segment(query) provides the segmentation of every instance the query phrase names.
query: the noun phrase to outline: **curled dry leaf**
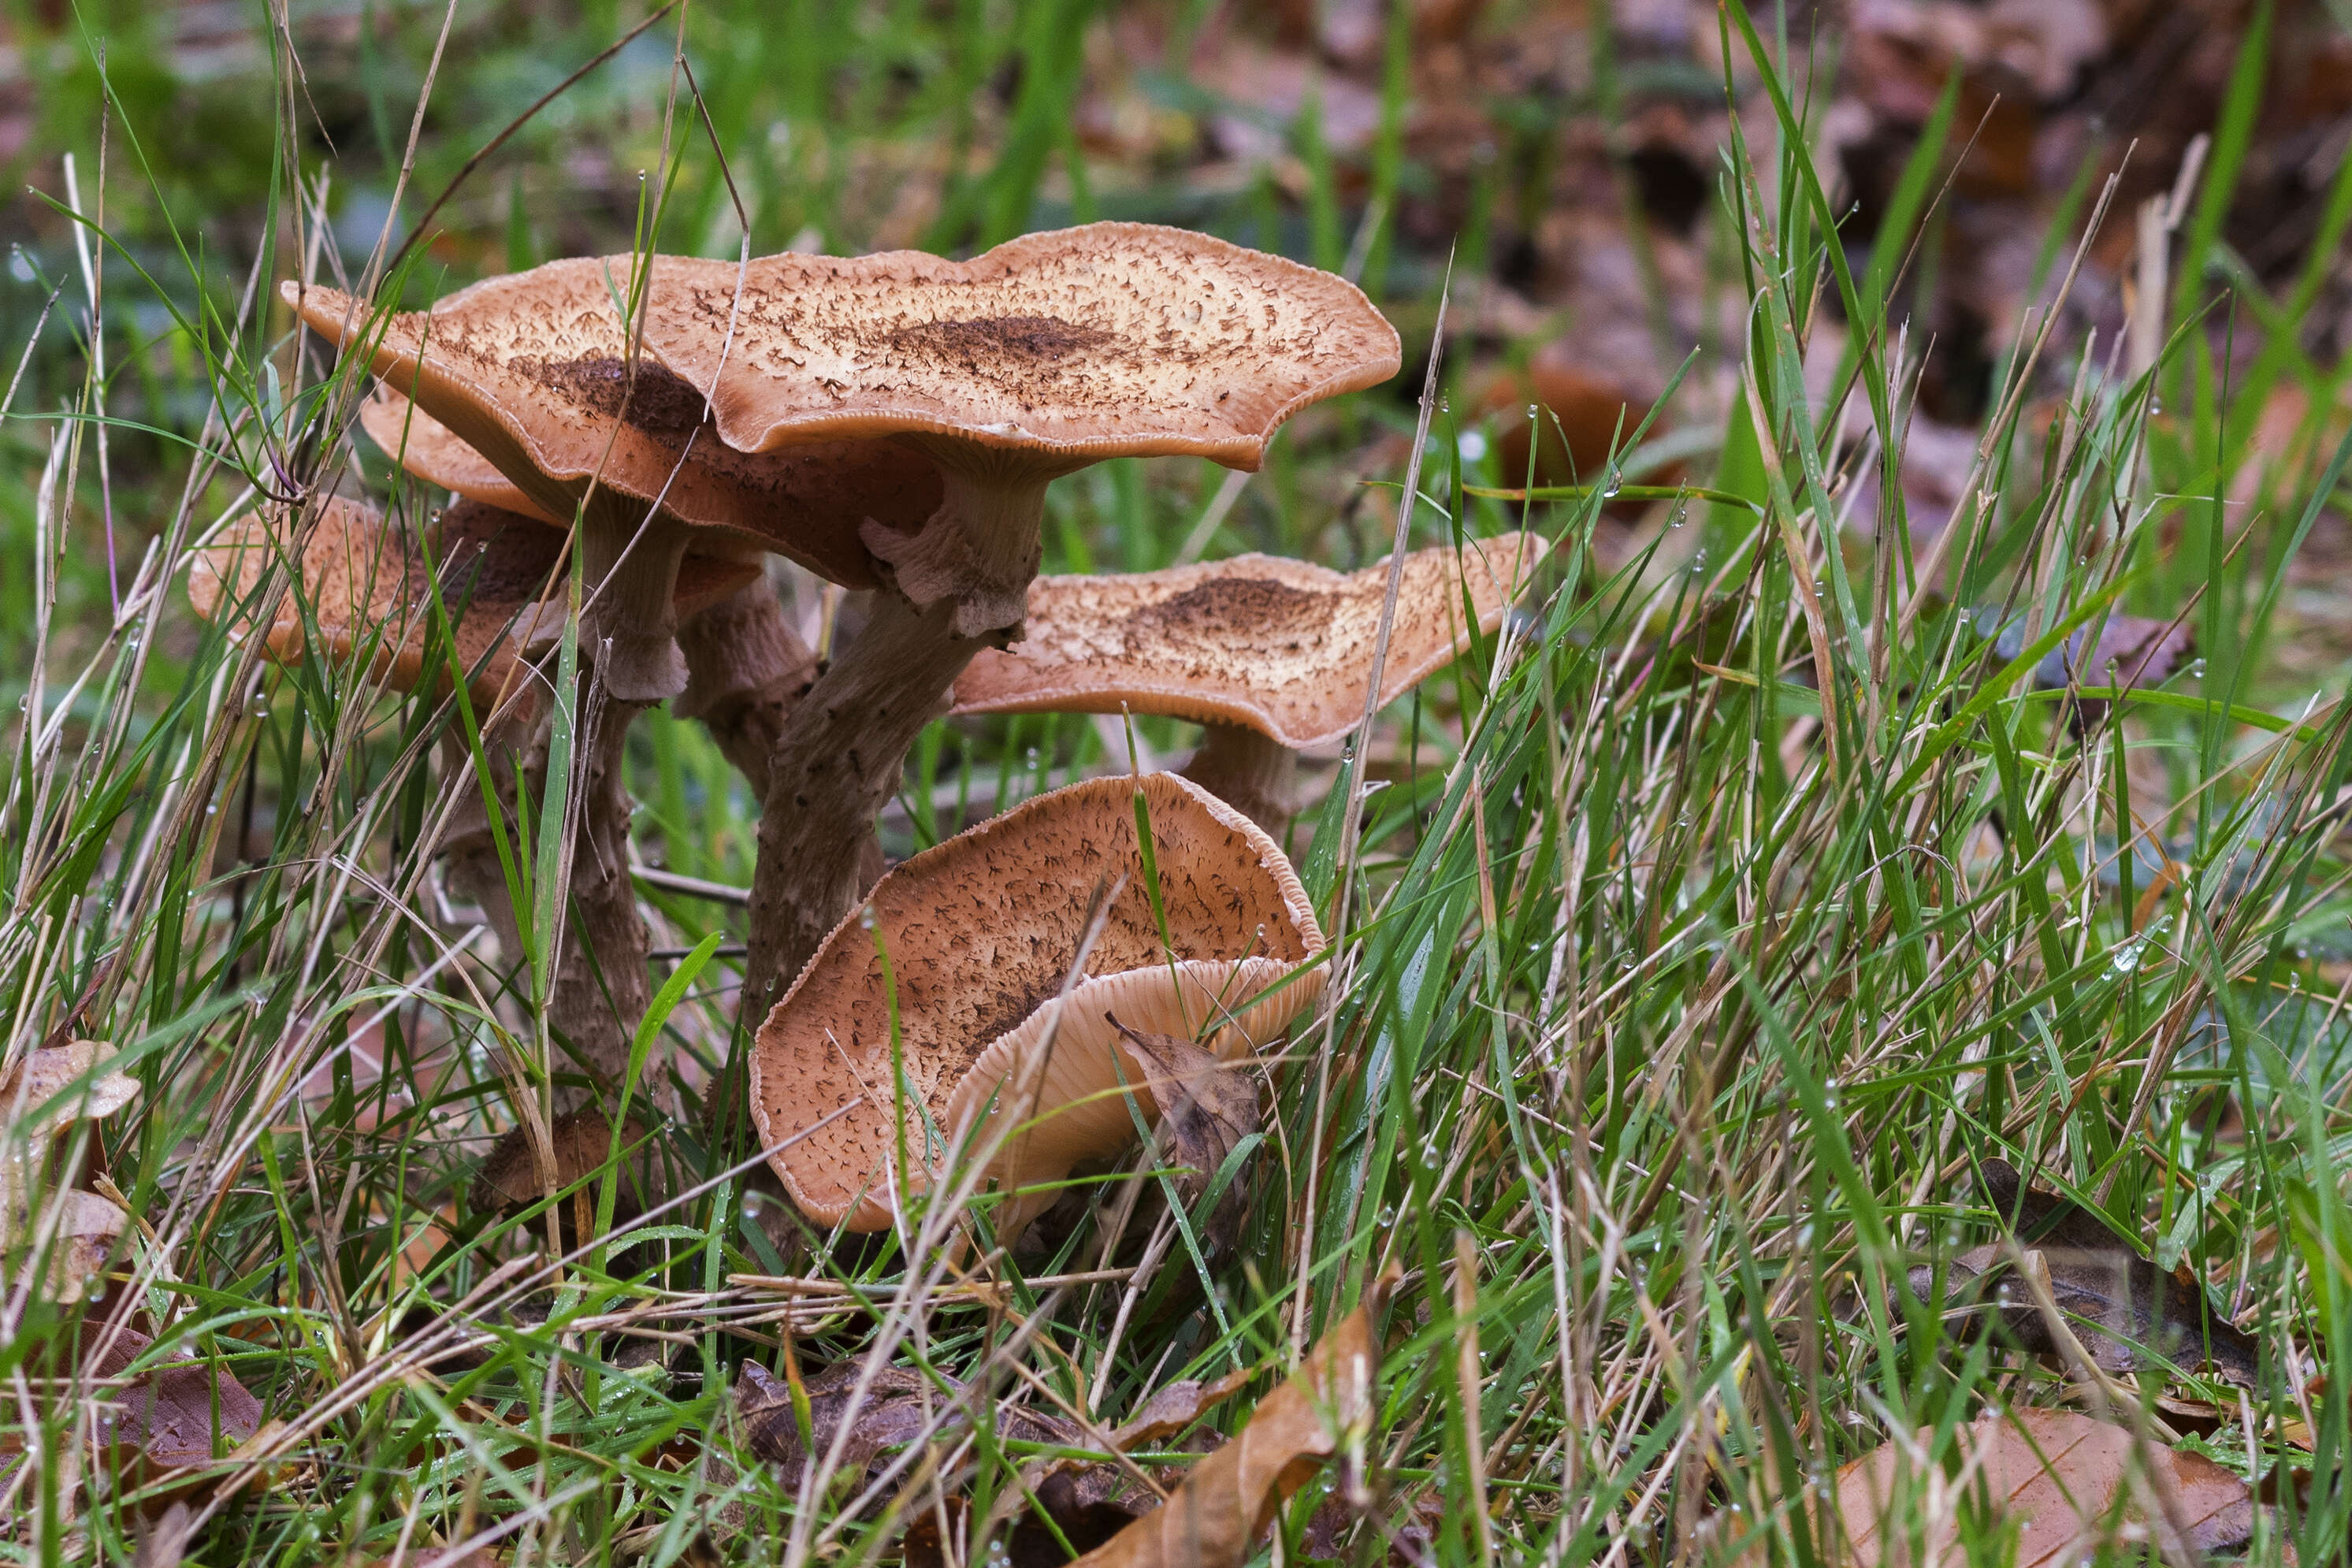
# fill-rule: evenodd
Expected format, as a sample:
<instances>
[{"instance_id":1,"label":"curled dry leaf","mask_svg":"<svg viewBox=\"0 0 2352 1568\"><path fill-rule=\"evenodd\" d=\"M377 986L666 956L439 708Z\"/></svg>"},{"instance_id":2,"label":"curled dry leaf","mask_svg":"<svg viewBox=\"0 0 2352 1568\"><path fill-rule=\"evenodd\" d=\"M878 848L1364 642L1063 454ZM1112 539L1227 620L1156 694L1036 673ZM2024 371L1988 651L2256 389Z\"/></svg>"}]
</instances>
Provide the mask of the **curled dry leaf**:
<instances>
[{"instance_id":1,"label":"curled dry leaf","mask_svg":"<svg viewBox=\"0 0 2352 1568\"><path fill-rule=\"evenodd\" d=\"M0 1121L25 1137L52 1132L71 1120L102 1118L121 1110L136 1098L140 1086L134 1079L105 1065L115 1053L109 1044L86 1040L32 1050L0 1082Z\"/></svg>"},{"instance_id":2,"label":"curled dry leaf","mask_svg":"<svg viewBox=\"0 0 2352 1568\"><path fill-rule=\"evenodd\" d=\"M96 1285L130 1219L120 1206L95 1193L69 1189L57 1195L60 1208L54 1239L48 1242L49 1279L53 1298L61 1303L104 1297L102 1280ZM27 1226L26 1241L39 1247L47 1235L43 1215L36 1215Z\"/></svg>"},{"instance_id":3,"label":"curled dry leaf","mask_svg":"<svg viewBox=\"0 0 2352 1568\"><path fill-rule=\"evenodd\" d=\"M1253 1373L1244 1368L1210 1382L1183 1378L1160 1388L1128 1421L1112 1433L1114 1443L1122 1452L1129 1452L1178 1435L1211 1408L1244 1386Z\"/></svg>"},{"instance_id":4,"label":"curled dry leaf","mask_svg":"<svg viewBox=\"0 0 2352 1568\"><path fill-rule=\"evenodd\" d=\"M1160 1507L1138 1520L1104 1545L1078 1561L1088 1568L1236 1568L1249 1558L1278 1506L1312 1479L1324 1464L1368 1434L1376 1409L1375 1386L1380 1357L1370 1324L1378 1296L1350 1313L1316 1344L1297 1374L1261 1401L1239 1436L1199 1462Z\"/></svg>"},{"instance_id":5,"label":"curled dry leaf","mask_svg":"<svg viewBox=\"0 0 2352 1568\"><path fill-rule=\"evenodd\" d=\"M2168 1562L2194 1561L2200 1554L2242 1547L2251 1536L2254 1500L2244 1481L2200 1455L2155 1444L2142 1446L2124 1428L2071 1411L2020 1409L1981 1416L1958 1433L1957 1468L1930 1478L1917 1473L1915 1457L1934 1434L1888 1444L1848 1464L1839 1474L1836 1509L1858 1568L1906 1568L1914 1562L1957 1562L1962 1518L1984 1504L2019 1532L2015 1568L2034 1568L2090 1559L2097 1548L2133 1526L2154 1533ZM1905 1520L1916 1520L1922 1533L1911 1535Z\"/></svg>"},{"instance_id":6,"label":"curled dry leaf","mask_svg":"<svg viewBox=\"0 0 2352 1568\"><path fill-rule=\"evenodd\" d=\"M1198 1203L1236 1146L1260 1130L1261 1117L1257 1089L1238 1063L1225 1061L1192 1041L1179 1037L1135 1030L1107 1015L1136 1056L1148 1065L1155 1100L1165 1108L1159 1131L1162 1144L1184 1172L1175 1178L1177 1190L1188 1206ZM1244 1215L1245 1188L1238 1172L1213 1212L1202 1223L1203 1240L1213 1247L1229 1244L1235 1238Z\"/></svg>"},{"instance_id":7,"label":"curled dry leaf","mask_svg":"<svg viewBox=\"0 0 2352 1568\"><path fill-rule=\"evenodd\" d=\"M2017 1248L2040 1251L2047 1268L2052 1295L2090 1359L2104 1371L2123 1373L2147 1370L2159 1360L2186 1367L2209 1366L2215 1376L2243 1386L2254 1386L2260 1362L2256 1342L2227 1321L2187 1267L2167 1275L2088 1209L2029 1186L2008 1163L1991 1159L1982 1164L1982 1201L2011 1219ZM1947 1292L1975 1302L1965 1309L1969 1317L1996 1316L2019 1347L2033 1353L2057 1354L2055 1338L2023 1282L2012 1280L2007 1242L1969 1249L1947 1265ZM1935 1270L1921 1267L1908 1274L1913 1292L1929 1300Z\"/></svg>"}]
</instances>

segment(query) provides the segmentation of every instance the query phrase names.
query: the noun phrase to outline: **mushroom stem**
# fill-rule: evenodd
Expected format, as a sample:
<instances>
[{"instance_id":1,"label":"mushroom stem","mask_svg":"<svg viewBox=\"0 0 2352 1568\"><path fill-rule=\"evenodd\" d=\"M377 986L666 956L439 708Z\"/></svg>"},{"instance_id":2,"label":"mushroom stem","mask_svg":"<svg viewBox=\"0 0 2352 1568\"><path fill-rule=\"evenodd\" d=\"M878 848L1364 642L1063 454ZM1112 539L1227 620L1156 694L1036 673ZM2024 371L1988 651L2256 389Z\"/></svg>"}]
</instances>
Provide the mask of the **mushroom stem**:
<instances>
[{"instance_id":1,"label":"mushroom stem","mask_svg":"<svg viewBox=\"0 0 2352 1568\"><path fill-rule=\"evenodd\" d=\"M974 643L1023 622L1029 584L1036 575L1042 551L1040 526L1046 484L1058 470L1011 453L981 451L908 437L908 444L927 450L940 465L943 503L920 530L907 534L870 521L860 531L867 551L889 566L896 590L919 610L948 601L955 605L953 631Z\"/></svg>"},{"instance_id":2,"label":"mushroom stem","mask_svg":"<svg viewBox=\"0 0 2352 1568\"><path fill-rule=\"evenodd\" d=\"M920 611L897 593L880 594L856 641L814 684L784 722L772 755L749 906L749 947L742 995L743 1018L755 1026L879 871L866 857L877 815L901 781L904 757L924 725L945 710L951 683L977 652L1000 639L957 634L958 602L947 599Z\"/></svg>"},{"instance_id":3,"label":"mushroom stem","mask_svg":"<svg viewBox=\"0 0 2352 1568\"><path fill-rule=\"evenodd\" d=\"M1211 721L1204 725L1201 743L1180 773L1240 811L1271 833L1280 834L1297 806L1297 752L1251 727Z\"/></svg>"},{"instance_id":4,"label":"mushroom stem","mask_svg":"<svg viewBox=\"0 0 2352 1568\"><path fill-rule=\"evenodd\" d=\"M585 742L575 757L572 787L579 792L579 810L572 847L568 910L549 1000L549 1023L565 1037L581 1065L603 1091L617 1091L626 1077L634 1037L648 1002L649 937L635 900L629 867L630 805L624 773L626 734L641 705L583 692L581 728ZM663 1075L657 1056L645 1066L648 1083L658 1085ZM559 1111L584 1102L592 1096L558 1094Z\"/></svg>"},{"instance_id":5,"label":"mushroom stem","mask_svg":"<svg viewBox=\"0 0 2352 1568\"><path fill-rule=\"evenodd\" d=\"M817 679L817 658L787 622L772 585L762 577L684 623L677 637L688 670L686 689L672 707L675 715L701 721L722 752L764 800L772 755L789 715Z\"/></svg>"},{"instance_id":6,"label":"mushroom stem","mask_svg":"<svg viewBox=\"0 0 2352 1568\"><path fill-rule=\"evenodd\" d=\"M677 696L688 687L688 668L676 640L677 626L673 602L678 572L689 541L688 530L675 521L611 498L600 497L584 510L580 533L583 574L593 592L590 634L602 647L600 674L605 689L617 701L644 705Z\"/></svg>"},{"instance_id":7,"label":"mushroom stem","mask_svg":"<svg viewBox=\"0 0 2352 1568\"><path fill-rule=\"evenodd\" d=\"M648 937L629 881L627 847L629 809L621 764L627 727L638 710L633 705L609 700L591 718L583 697L583 729L591 731L574 763L579 808L572 844L570 899L549 1000L549 1020L601 1089L617 1088L625 1073L635 1031L647 1004ZM484 811L475 805L463 812L443 847L452 889L476 901L499 938L502 961L512 968L529 948ZM510 823L525 788L535 802L546 799L548 731L542 724L516 765L520 736L485 735L500 813ZM595 1100L596 1092L565 1086L552 1097L559 1115ZM453 766L471 766L465 746L452 739L447 749ZM509 853L520 852L520 840L509 832ZM658 1079L658 1067L649 1061L646 1076Z\"/></svg>"}]
</instances>

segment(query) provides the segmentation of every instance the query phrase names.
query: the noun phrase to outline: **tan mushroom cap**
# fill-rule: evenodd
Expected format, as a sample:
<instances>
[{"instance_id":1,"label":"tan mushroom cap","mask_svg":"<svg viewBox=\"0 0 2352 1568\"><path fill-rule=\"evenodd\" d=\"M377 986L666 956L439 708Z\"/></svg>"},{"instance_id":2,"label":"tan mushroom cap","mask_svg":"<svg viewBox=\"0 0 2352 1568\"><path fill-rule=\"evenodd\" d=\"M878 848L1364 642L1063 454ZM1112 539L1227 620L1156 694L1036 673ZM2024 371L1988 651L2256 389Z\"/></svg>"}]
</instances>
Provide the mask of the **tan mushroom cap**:
<instances>
[{"instance_id":1,"label":"tan mushroom cap","mask_svg":"<svg viewBox=\"0 0 2352 1568\"><path fill-rule=\"evenodd\" d=\"M284 292L312 329L349 348L365 348L371 369L531 498L540 514L569 521L590 481L643 504L659 498L664 510L690 526L725 531L747 546L783 553L835 583L866 588L877 581L858 534L866 518L905 532L918 529L940 502L940 476L905 452L875 444L828 444L764 458L730 449L705 423L702 396L649 356L639 356L632 385L628 332L614 303L614 290L628 289L632 257L562 259L522 273L487 279L420 310L372 319L363 303L338 290L286 284ZM660 258L653 276L702 264Z\"/></svg>"},{"instance_id":2,"label":"tan mushroom cap","mask_svg":"<svg viewBox=\"0 0 2352 1568\"><path fill-rule=\"evenodd\" d=\"M740 281L736 263L677 262L656 270L646 316L646 345L689 384L709 390L720 435L746 452L821 438L937 437L1033 456L1048 468L1070 468L1112 456L1195 455L1245 470L1260 466L1267 438L1294 411L1318 399L1381 384L1401 365L1399 336L1358 289L1337 276L1198 233L1150 225L1107 222L1019 237L964 262L909 250L842 258L787 254L754 259Z\"/></svg>"},{"instance_id":3,"label":"tan mushroom cap","mask_svg":"<svg viewBox=\"0 0 2352 1568\"><path fill-rule=\"evenodd\" d=\"M1223 561L1132 575L1041 577L1030 586L1024 639L1005 649L981 651L955 683L953 713L1133 711L1244 726L1293 749L1328 743L1358 726L1362 720L1388 574L1386 561L1349 574L1284 558L1247 554ZM1408 553L1379 697L1383 707L1456 657L1469 642L1463 612L1465 589L1481 634L1494 631L1549 545L1540 535L1516 532Z\"/></svg>"},{"instance_id":4,"label":"tan mushroom cap","mask_svg":"<svg viewBox=\"0 0 2352 1568\"><path fill-rule=\"evenodd\" d=\"M425 563L404 532L365 504L336 496L327 500L304 546L301 566L304 595L328 655L345 658L379 635L378 677L397 689L413 689L422 677L429 616ZM541 604L565 545L565 535L532 520L464 500L446 510L430 534L431 560L438 567L445 606L457 617L452 635L459 661L471 673L471 690L485 699L509 688L515 660L526 650ZM197 614L210 622L231 614L231 636L240 638L252 633L236 602L254 592L266 568L289 545L282 517L256 513L198 554L189 575L189 598ZM681 614L692 614L727 595L758 574L754 564L688 556L677 577L677 602ZM263 634L270 658L288 664L300 658L307 639L301 605L289 593ZM551 610L561 605L561 581L557 581Z\"/></svg>"},{"instance_id":5,"label":"tan mushroom cap","mask_svg":"<svg viewBox=\"0 0 2352 1568\"><path fill-rule=\"evenodd\" d=\"M990 1173L1006 1188L1058 1178L1078 1159L1118 1152L1136 1137L1120 1084L1132 1086L1147 1122L1157 1115L1149 1070L1105 1019L1106 1013L1141 1031L1208 1038L1219 1055L1234 1060L1273 1039L1321 994L1322 969L1297 970L1326 945L1305 891L1279 849L1259 828L1187 780L1162 774L1088 781L1040 797L908 860L885 876L871 894L872 927L855 912L835 930L760 1029L751 1061L751 1106L772 1163L796 1203L816 1222L867 1231L889 1226L898 1138L889 1006L877 937L896 984L900 1056L908 1083L906 1190L923 1191L961 1133L987 1126L999 1089L1033 1095L1037 1120L1007 1141ZM1137 847L1137 790L1147 804L1171 948L1162 946ZM1086 933L1092 894L1123 879L1076 985L1055 1006ZM999 1207L1001 1234L1052 1200L1033 1194Z\"/></svg>"},{"instance_id":6,"label":"tan mushroom cap","mask_svg":"<svg viewBox=\"0 0 2352 1568\"><path fill-rule=\"evenodd\" d=\"M374 395L360 406L359 422L372 440L407 472L455 495L554 526L569 526L570 517L551 514L450 429L389 386L379 382Z\"/></svg>"}]
</instances>

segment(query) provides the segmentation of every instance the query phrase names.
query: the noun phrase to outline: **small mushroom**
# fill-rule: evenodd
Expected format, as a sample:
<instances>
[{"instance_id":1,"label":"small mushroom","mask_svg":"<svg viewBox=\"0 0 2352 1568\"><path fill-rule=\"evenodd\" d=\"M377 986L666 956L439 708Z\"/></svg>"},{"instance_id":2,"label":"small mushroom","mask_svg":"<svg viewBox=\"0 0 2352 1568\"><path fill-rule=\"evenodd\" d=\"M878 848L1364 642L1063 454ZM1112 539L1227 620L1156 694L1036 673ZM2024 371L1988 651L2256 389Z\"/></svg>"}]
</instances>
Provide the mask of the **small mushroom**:
<instances>
[{"instance_id":1,"label":"small mushroom","mask_svg":"<svg viewBox=\"0 0 2352 1568\"><path fill-rule=\"evenodd\" d=\"M533 514L580 523L584 571L596 594L593 622L606 688L619 700L643 704L679 694L688 675L677 645L670 582L689 547L702 554L781 552L846 587L868 587L877 580L858 531L871 518L886 526L914 527L939 504L940 479L901 453L834 443L764 458L730 450L706 426L702 397L659 364L639 355L615 302L631 289L634 258L572 258L477 283L424 310L373 319L361 300L337 290L287 283L284 293L315 331L362 353L388 389L362 417L397 458L463 494L488 493L485 478L446 442L459 443L530 500ZM412 399L431 426L401 416L398 398ZM661 260L653 276L688 263Z\"/></svg>"},{"instance_id":2,"label":"small mushroom","mask_svg":"<svg viewBox=\"0 0 2352 1568\"><path fill-rule=\"evenodd\" d=\"M411 690L422 680L428 625L427 556L371 506L341 497L327 499L301 547L302 595L282 597L264 635L270 658L283 664L299 661L312 633L331 657L348 658L363 647L373 647L377 678L395 689ZM448 508L430 533L429 558L438 571L457 654L478 700L488 701L519 685L514 664L547 617L539 607L562 549L562 535L538 522L470 500ZM226 614L230 637L241 638L253 630L243 604L291 542L282 516L269 512L247 518L200 553L190 571L189 601L202 618L217 621ZM722 598L758 572L749 563L689 558L677 584L677 604L689 614Z\"/></svg>"},{"instance_id":3,"label":"small mushroom","mask_svg":"<svg viewBox=\"0 0 2352 1568\"><path fill-rule=\"evenodd\" d=\"M1160 775L1091 780L1044 795L899 865L874 887L870 922L856 915L841 922L759 1030L751 1062L752 1112L773 1166L799 1208L814 1222L866 1231L888 1226L899 1193L920 1193L940 1177L951 1150L987 1147L1001 1125L1010 1130L986 1170L1008 1195L995 1213L1000 1237L1015 1235L1055 1194L1024 1189L1059 1179L1079 1160L1115 1153L1136 1142L1136 1125L1121 1089L1131 1089L1147 1122L1158 1117L1163 1075L1119 1028L1204 1042L1223 1061L1244 1060L1319 998L1322 969L1300 967L1326 946L1307 896L1288 862L1262 830L1187 781ZM1166 939L1146 883L1138 835L1139 797L1150 822ZM1097 893L1110 894L1091 947L1085 946ZM895 1070L902 1063L907 1090L902 1124Z\"/></svg>"},{"instance_id":4,"label":"small mushroom","mask_svg":"<svg viewBox=\"0 0 2352 1568\"><path fill-rule=\"evenodd\" d=\"M284 595L262 636L271 658L290 664L314 637L337 658L370 650L372 674L395 689L413 690L426 679L429 570L437 572L455 649L475 699L486 707L520 689L527 695L490 728L497 736L527 738L545 705L517 667L531 642L562 616L560 599L544 599L565 543L562 531L469 500L448 507L420 548L372 508L340 497L327 500L300 547L301 592ZM566 922L549 1016L594 1078L615 1082L625 1068L635 1026L646 1005L648 941L629 879L626 848L628 805L619 770L628 710L614 706L583 715L581 809L570 891L581 917ZM247 518L200 554L190 574L189 599L200 616L225 624L233 638L253 635L262 574L294 548L282 514ZM453 881L482 906L510 959L525 950L485 817L476 808L443 842ZM688 557L673 583L677 608L691 616L759 575L751 563ZM535 799L544 797L543 742L521 769ZM498 762L502 788L516 789L515 770Z\"/></svg>"},{"instance_id":5,"label":"small mushroom","mask_svg":"<svg viewBox=\"0 0 2352 1568\"><path fill-rule=\"evenodd\" d=\"M1039 554L1043 495L1051 479L1110 457L1192 454L1242 470L1258 467L1273 431L1306 405L1388 380L1401 364L1398 336L1359 290L1339 277L1199 234L1146 225L1106 223L1020 237L965 262L905 250L847 259L782 254L747 264L675 260L656 270L644 319L646 350L709 398L719 436L744 452L782 451L811 441L891 441L946 476L939 507L913 526L868 518L857 535L889 580L866 627L791 716L776 756L751 896L745 1007L762 1008L856 897L861 835L900 781L905 753L972 656L1017 636Z\"/></svg>"},{"instance_id":6,"label":"small mushroom","mask_svg":"<svg viewBox=\"0 0 2352 1568\"><path fill-rule=\"evenodd\" d=\"M1204 739L1182 773L1276 833L1295 811L1296 751L1335 742L1362 723L1390 568L1385 561L1350 574L1283 558L1253 554L1139 574L1042 578L1031 586L1024 639L977 656L954 685L954 714L1058 711L1157 713L1202 723ZM1513 533L1410 552L1403 562L1392 632L1381 667L1379 704L1386 707L1467 647L1465 599L1481 634L1495 630L1549 546L1538 535Z\"/></svg>"}]
</instances>

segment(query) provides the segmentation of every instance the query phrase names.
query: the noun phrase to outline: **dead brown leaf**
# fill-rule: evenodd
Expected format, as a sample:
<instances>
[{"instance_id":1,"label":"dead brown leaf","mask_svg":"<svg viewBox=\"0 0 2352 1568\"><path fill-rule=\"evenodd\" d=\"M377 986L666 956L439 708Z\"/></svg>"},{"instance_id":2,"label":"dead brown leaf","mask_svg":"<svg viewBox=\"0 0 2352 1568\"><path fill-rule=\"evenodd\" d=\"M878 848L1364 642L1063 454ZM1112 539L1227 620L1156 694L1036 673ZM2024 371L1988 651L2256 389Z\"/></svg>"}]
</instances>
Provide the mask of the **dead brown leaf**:
<instances>
[{"instance_id":1,"label":"dead brown leaf","mask_svg":"<svg viewBox=\"0 0 2352 1568\"><path fill-rule=\"evenodd\" d=\"M1161 1506L1134 1521L1105 1545L1077 1560L1087 1568L1236 1568L1249 1558L1278 1506L1306 1484L1331 1458L1367 1433L1373 1417L1380 1356L1370 1326L1378 1292L1320 1339L1293 1378L1261 1401L1239 1436L1198 1463Z\"/></svg>"},{"instance_id":2,"label":"dead brown leaf","mask_svg":"<svg viewBox=\"0 0 2352 1568\"><path fill-rule=\"evenodd\" d=\"M196 1363L189 1352L176 1352L159 1365L152 1366L110 1394L110 1410L99 1420L97 1447L112 1451L125 1469L152 1479L152 1472L206 1468L250 1452L278 1436L278 1423L265 1423L262 1404L225 1367ZM84 1345L101 1349L88 1370L100 1378L119 1378L152 1342L148 1336L128 1329L112 1330L93 1321L83 1327Z\"/></svg>"},{"instance_id":3,"label":"dead brown leaf","mask_svg":"<svg viewBox=\"0 0 2352 1568\"><path fill-rule=\"evenodd\" d=\"M2138 1372L2155 1364L2149 1352L2184 1367L2209 1365L2215 1376L2247 1387L2254 1386L2259 1362L2257 1342L2228 1322L2188 1268L2164 1274L2101 1219L2081 1206L2026 1184L2009 1163L1993 1159L1982 1163L1983 1202L2010 1218L2016 1247L2042 1254L2054 1301L2095 1364L2107 1372ZM1999 1243L1962 1252L1948 1265L1948 1289L1977 1302L1969 1316L1996 1316L2020 1348L2037 1354L2056 1354L2061 1350L2024 1282L2013 1279L2008 1243ZM1933 1269L1919 1268L1910 1271L1911 1288L1925 1299L1933 1286Z\"/></svg>"},{"instance_id":4,"label":"dead brown leaf","mask_svg":"<svg viewBox=\"0 0 2352 1568\"><path fill-rule=\"evenodd\" d=\"M140 1093L138 1081L104 1065L114 1054L111 1045L85 1040L31 1051L0 1082L0 1123L27 1137L52 1132L71 1120L104 1118L126 1107Z\"/></svg>"},{"instance_id":5,"label":"dead brown leaf","mask_svg":"<svg viewBox=\"0 0 2352 1568\"><path fill-rule=\"evenodd\" d=\"M829 1454L846 1424L841 1464L850 1473L874 1469L890 1455L920 1438L936 1420L935 1436L953 1440L969 1427L965 1389L949 1378L944 1387L913 1368L882 1367L858 1394L863 1363L854 1360L837 1363L804 1381L811 1443L804 1448L788 1384L749 1359L740 1367L735 1396L749 1446L756 1456L778 1465L794 1483L813 1453L820 1462ZM1083 1446L1083 1439L1072 1423L1008 1404L995 1411L995 1433L1003 1439Z\"/></svg>"},{"instance_id":6,"label":"dead brown leaf","mask_svg":"<svg viewBox=\"0 0 2352 1568\"><path fill-rule=\"evenodd\" d=\"M1154 1098L1162 1110L1158 1135L1176 1163L1187 1169L1175 1178L1177 1191L1188 1207L1199 1202L1234 1148L1260 1129L1261 1116L1256 1087L1236 1063L1228 1063L1195 1043L1174 1036L1138 1032L1107 1016L1138 1056L1149 1063ZM1245 1208L1245 1186L1238 1172L1213 1210L1201 1225L1202 1242L1213 1249L1230 1244L1237 1236Z\"/></svg>"},{"instance_id":7,"label":"dead brown leaf","mask_svg":"<svg viewBox=\"0 0 2352 1568\"><path fill-rule=\"evenodd\" d=\"M2015 1568L2034 1568L2090 1558L2097 1545L2134 1530L2153 1532L2172 1563L2243 1545L2252 1533L2253 1498L2244 1481L2199 1455L2154 1444L2141 1447L2129 1431L2072 1411L2021 1409L1982 1416L1959 1432L1957 1470L1920 1475L1915 1458L1932 1433L1888 1444L1848 1464L1840 1473L1836 1509L1859 1568L1898 1568L1917 1561L1954 1561L1963 1514L1982 1506L2019 1530ZM1922 1536L1892 1538L1885 1528L1902 1495L1914 1500Z\"/></svg>"},{"instance_id":8,"label":"dead brown leaf","mask_svg":"<svg viewBox=\"0 0 2352 1568\"><path fill-rule=\"evenodd\" d=\"M1127 1452L1179 1434L1209 1409L1243 1387L1253 1373L1244 1368L1206 1384L1195 1379L1178 1380L1159 1390L1125 1423L1111 1434L1119 1450Z\"/></svg>"}]
</instances>

